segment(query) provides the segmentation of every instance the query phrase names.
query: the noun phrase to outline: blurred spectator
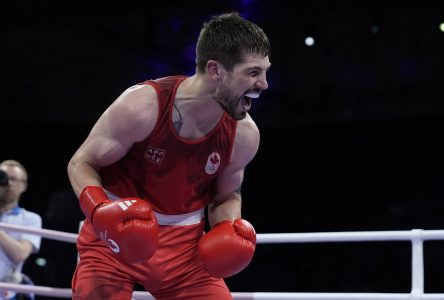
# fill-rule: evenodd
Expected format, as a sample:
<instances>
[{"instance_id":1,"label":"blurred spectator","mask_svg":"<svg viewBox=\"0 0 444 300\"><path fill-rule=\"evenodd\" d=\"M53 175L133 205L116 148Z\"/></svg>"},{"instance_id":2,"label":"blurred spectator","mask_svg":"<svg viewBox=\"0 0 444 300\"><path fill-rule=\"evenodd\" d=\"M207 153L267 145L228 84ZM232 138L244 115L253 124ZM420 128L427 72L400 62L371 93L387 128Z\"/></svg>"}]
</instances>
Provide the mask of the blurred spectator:
<instances>
[{"instance_id":1,"label":"blurred spectator","mask_svg":"<svg viewBox=\"0 0 444 300\"><path fill-rule=\"evenodd\" d=\"M4 223L38 228L42 228L42 219L38 214L26 210L18 205L21 195L27 190L28 175L26 170L20 162L13 160L6 160L0 163L0 221ZM32 283L26 275L22 274L23 265L25 261L32 253L36 253L40 249L41 237L37 235L0 229L0 281L14 283ZM11 291L4 290L0 290L0 300L8 299L18 299L19 295Z\"/></svg>"}]
</instances>

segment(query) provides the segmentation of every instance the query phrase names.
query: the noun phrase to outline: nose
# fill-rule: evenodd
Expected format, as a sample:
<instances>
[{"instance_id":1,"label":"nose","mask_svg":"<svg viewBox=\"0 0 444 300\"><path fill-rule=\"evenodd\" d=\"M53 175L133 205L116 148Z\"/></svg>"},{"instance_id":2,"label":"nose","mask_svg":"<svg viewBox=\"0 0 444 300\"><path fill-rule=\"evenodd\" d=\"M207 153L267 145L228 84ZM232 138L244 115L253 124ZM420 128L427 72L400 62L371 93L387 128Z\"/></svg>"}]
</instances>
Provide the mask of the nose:
<instances>
[{"instance_id":1,"label":"nose","mask_svg":"<svg viewBox=\"0 0 444 300\"><path fill-rule=\"evenodd\" d=\"M256 83L255 86L262 91L267 90L268 88L268 84L265 73L264 75L262 75Z\"/></svg>"}]
</instances>

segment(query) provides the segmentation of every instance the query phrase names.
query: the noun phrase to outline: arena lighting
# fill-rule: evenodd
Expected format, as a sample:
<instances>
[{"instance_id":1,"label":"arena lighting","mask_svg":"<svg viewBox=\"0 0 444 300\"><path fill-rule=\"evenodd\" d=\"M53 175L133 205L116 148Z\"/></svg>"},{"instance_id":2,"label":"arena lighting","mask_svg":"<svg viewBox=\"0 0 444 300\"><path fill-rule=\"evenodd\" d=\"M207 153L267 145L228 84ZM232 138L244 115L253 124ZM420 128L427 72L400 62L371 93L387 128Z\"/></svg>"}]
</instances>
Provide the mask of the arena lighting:
<instances>
[{"instance_id":1,"label":"arena lighting","mask_svg":"<svg viewBox=\"0 0 444 300\"><path fill-rule=\"evenodd\" d=\"M444 32L444 22L442 23L441 23L439 27L441 32Z\"/></svg>"},{"instance_id":2,"label":"arena lighting","mask_svg":"<svg viewBox=\"0 0 444 300\"><path fill-rule=\"evenodd\" d=\"M305 41L306 46L310 46L309 47L314 45L315 41L313 37L309 36L307 38L306 36L304 43Z\"/></svg>"},{"instance_id":3,"label":"arena lighting","mask_svg":"<svg viewBox=\"0 0 444 300\"><path fill-rule=\"evenodd\" d=\"M371 32L374 34L375 34L379 33L380 29L379 26L375 25L374 24L371 28Z\"/></svg>"},{"instance_id":4,"label":"arena lighting","mask_svg":"<svg viewBox=\"0 0 444 300\"><path fill-rule=\"evenodd\" d=\"M41 257L38 258L37 257L35 261L36 265L37 265L41 267L47 266L46 265L46 259Z\"/></svg>"}]
</instances>

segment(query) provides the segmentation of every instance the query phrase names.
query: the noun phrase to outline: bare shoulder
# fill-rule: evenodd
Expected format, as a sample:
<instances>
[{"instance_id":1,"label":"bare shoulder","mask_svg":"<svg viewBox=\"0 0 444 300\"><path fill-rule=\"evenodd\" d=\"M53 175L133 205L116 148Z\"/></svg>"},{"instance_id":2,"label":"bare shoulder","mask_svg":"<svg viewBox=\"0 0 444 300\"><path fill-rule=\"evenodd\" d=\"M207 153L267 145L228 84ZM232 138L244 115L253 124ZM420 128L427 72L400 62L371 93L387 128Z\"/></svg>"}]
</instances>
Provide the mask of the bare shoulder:
<instances>
[{"instance_id":1,"label":"bare shoulder","mask_svg":"<svg viewBox=\"0 0 444 300\"><path fill-rule=\"evenodd\" d=\"M154 88L149 85L134 85L125 90L114 102L107 110L104 115L116 125L121 128L125 128L126 133L124 134L131 133L131 138L135 141L139 141L145 138L152 130L157 122L158 110L158 105L157 94Z\"/></svg>"},{"instance_id":2,"label":"bare shoulder","mask_svg":"<svg viewBox=\"0 0 444 300\"><path fill-rule=\"evenodd\" d=\"M145 85L136 85L125 90L105 111L93 127L90 133L84 142L76 152L70 162L70 167L86 165L93 166L98 170L100 167L109 165L123 157L133 144L146 138L152 131L157 121L158 110L157 95L153 87Z\"/></svg>"},{"instance_id":3,"label":"bare shoulder","mask_svg":"<svg viewBox=\"0 0 444 300\"><path fill-rule=\"evenodd\" d=\"M253 159L257 152L259 147L260 139L260 133L258 127L248 113L245 119L238 121L236 132L235 143L233 150L232 161L241 163L246 165Z\"/></svg>"},{"instance_id":4,"label":"bare shoulder","mask_svg":"<svg viewBox=\"0 0 444 300\"><path fill-rule=\"evenodd\" d=\"M157 94L155 90L152 86L145 84L147 85L135 85L130 87L123 92L116 100L114 104L122 109L122 113L127 112L135 114L142 114L151 111L150 108L157 108Z\"/></svg>"}]
</instances>

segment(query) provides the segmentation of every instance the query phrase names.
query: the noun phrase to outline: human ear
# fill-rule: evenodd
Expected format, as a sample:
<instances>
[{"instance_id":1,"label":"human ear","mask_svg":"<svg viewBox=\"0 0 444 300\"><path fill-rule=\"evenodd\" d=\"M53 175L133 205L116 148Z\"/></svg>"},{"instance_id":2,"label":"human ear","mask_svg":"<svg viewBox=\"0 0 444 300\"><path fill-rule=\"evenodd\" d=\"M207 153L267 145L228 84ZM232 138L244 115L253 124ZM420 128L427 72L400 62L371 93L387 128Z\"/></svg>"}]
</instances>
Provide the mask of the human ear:
<instances>
[{"instance_id":1,"label":"human ear","mask_svg":"<svg viewBox=\"0 0 444 300\"><path fill-rule=\"evenodd\" d=\"M220 78L221 74L221 67L220 63L214 60L210 60L207 62L206 69L207 73L211 78L216 79Z\"/></svg>"}]
</instances>

